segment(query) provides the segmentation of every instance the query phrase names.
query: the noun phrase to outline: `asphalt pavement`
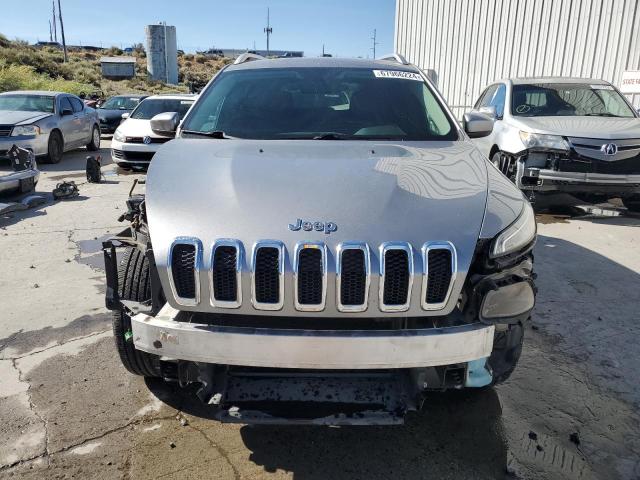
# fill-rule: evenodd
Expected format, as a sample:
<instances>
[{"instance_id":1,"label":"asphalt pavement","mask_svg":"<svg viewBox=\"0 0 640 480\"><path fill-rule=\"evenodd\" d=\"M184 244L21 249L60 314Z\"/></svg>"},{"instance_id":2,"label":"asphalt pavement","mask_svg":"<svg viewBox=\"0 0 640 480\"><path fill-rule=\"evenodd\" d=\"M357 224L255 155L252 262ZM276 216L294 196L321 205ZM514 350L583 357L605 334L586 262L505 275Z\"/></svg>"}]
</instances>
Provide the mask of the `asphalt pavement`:
<instances>
[{"instance_id":1,"label":"asphalt pavement","mask_svg":"<svg viewBox=\"0 0 640 480\"><path fill-rule=\"evenodd\" d=\"M539 293L532 324L526 329L524 353L510 381L496 388L430 395L422 412L410 415L404 427L263 427L220 424L211 419L211 411L188 393L128 374L118 360L111 333L110 313L104 307L104 278L100 241L123 227L117 220L134 179L144 175L121 171L111 163L107 139L102 142L104 183L85 184L85 150L66 153L60 165L43 165L37 191L46 197L44 205L0 217L0 479L9 478L155 478L289 478L300 479L379 478L498 479L506 478L619 479L640 478L640 386L637 381L640 368L640 314L637 301L640 284L640 217L628 215L617 203L590 207L569 203L539 215L535 263ZM62 180L75 180L81 193L73 199L54 202L50 191Z\"/></svg>"}]
</instances>

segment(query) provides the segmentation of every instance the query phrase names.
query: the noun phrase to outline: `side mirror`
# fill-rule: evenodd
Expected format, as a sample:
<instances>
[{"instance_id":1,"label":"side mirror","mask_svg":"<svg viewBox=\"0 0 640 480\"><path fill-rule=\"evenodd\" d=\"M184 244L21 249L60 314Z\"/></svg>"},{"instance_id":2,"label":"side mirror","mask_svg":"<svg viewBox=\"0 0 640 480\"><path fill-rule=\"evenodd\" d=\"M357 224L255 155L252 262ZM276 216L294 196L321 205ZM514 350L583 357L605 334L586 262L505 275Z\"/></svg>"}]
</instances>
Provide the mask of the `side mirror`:
<instances>
[{"instance_id":1,"label":"side mirror","mask_svg":"<svg viewBox=\"0 0 640 480\"><path fill-rule=\"evenodd\" d=\"M124 120L128 118L129 118L130 114L129 112L124 112L126 113L122 113L121 118Z\"/></svg>"},{"instance_id":2,"label":"side mirror","mask_svg":"<svg viewBox=\"0 0 640 480\"><path fill-rule=\"evenodd\" d=\"M63 108L61 112L61 116L65 116L72 115L73 113L73 111L71 109L67 108Z\"/></svg>"},{"instance_id":3,"label":"side mirror","mask_svg":"<svg viewBox=\"0 0 640 480\"><path fill-rule=\"evenodd\" d=\"M487 136L491 134L494 126L494 119L483 113L477 112L464 113L463 122L463 127L465 131L470 138L478 138Z\"/></svg>"},{"instance_id":4,"label":"side mirror","mask_svg":"<svg viewBox=\"0 0 640 480\"><path fill-rule=\"evenodd\" d=\"M154 133L165 136L175 136L176 131L180 122L180 118L178 112L164 112L154 116L150 122L151 128Z\"/></svg>"},{"instance_id":5,"label":"side mirror","mask_svg":"<svg viewBox=\"0 0 640 480\"><path fill-rule=\"evenodd\" d=\"M484 107L480 107L477 111L487 116L492 119L497 119L497 112L495 106L482 106Z\"/></svg>"}]
</instances>

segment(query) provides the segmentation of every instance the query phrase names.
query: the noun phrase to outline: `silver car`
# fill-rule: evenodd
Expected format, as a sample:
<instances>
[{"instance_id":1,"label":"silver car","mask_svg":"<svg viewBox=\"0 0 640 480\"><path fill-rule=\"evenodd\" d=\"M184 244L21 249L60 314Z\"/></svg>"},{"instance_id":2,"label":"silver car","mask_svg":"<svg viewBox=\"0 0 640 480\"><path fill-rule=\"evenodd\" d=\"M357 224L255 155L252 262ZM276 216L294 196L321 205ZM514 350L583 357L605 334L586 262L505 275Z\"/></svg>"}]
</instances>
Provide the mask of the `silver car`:
<instances>
[{"instance_id":1,"label":"silver car","mask_svg":"<svg viewBox=\"0 0 640 480\"><path fill-rule=\"evenodd\" d=\"M184 385L199 384L198 396L213 407L219 420L246 423L384 424L401 422L405 411L419 408L428 392L452 388L477 388L506 381L520 357L524 331L535 301L531 252L537 234L533 210L520 191L478 152L423 72L397 55L377 61L327 58L265 59L247 53L222 70L205 88L178 128L176 139L159 147L149 168L145 195L131 195L125 215L132 225L112 240L104 243L107 303L112 310L116 347L123 365L133 374L161 377ZM170 135L179 125L178 113L160 113L150 121L152 130ZM469 117L466 129L475 135L489 134L493 123L484 116Z\"/></svg>"},{"instance_id":2,"label":"silver car","mask_svg":"<svg viewBox=\"0 0 640 480\"><path fill-rule=\"evenodd\" d=\"M4 157L12 145L32 150L40 162L57 163L62 159L62 155L65 151L84 146L93 151L99 149L100 141L99 119L96 110L86 107L80 98L67 93L44 91L14 91L0 94L0 158Z\"/></svg>"},{"instance_id":3,"label":"silver car","mask_svg":"<svg viewBox=\"0 0 640 480\"><path fill-rule=\"evenodd\" d=\"M523 78L502 80L486 88L475 104L474 111L488 115L494 122L493 132L485 137L474 139L475 144L502 172L531 197L536 192L568 192L592 200L613 196L620 197L630 210L640 211L640 118L631 105L619 91L609 83L601 80L578 78Z\"/></svg>"}]
</instances>

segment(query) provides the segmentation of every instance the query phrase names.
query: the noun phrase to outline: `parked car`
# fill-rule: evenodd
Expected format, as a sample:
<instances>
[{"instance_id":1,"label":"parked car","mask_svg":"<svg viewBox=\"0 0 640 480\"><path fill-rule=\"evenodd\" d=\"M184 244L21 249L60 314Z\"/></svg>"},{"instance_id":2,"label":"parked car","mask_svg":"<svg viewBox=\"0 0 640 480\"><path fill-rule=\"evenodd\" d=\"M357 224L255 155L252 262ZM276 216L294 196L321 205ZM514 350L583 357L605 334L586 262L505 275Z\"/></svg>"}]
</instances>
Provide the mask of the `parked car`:
<instances>
[{"instance_id":1,"label":"parked car","mask_svg":"<svg viewBox=\"0 0 640 480\"><path fill-rule=\"evenodd\" d=\"M158 149L163 144L174 138L176 132L172 132L169 136L153 132L150 125L151 119L157 114L167 112L177 112L177 119L182 119L194 102L197 96L190 94L173 94L169 95L156 95L148 97L140 102L130 115L124 114L125 119L115 131L111 143L113 160L121 167L126 168L147 166Z\"/></svg>"},{"instance_id":2,"label":"parked car","mask_svg":"<svg viewBox=\"0 0 640 480\"><path fill-rule=\"evenodd\" d=\"M200 386L197 396L213 407L219 420L244 423L281 422L324 424L402 423L405 411L420 408L427 393L450 388L477 388L505 381L517 365L523 341L524 326L535 303L531 254L537 230L532 208L520 191L484 158L457 124L441 96L422 72L399 56L377 61L327 58L264 60L246 54L221 71L204 90L177 130L177 139L161 147L148 170L145 195L131 195L125 215L132 225L104 246L108 307L114 310L115 341L122 364L132 373ZM176 131L178 114L162 114L151 120L151 128L161 132ZM467 131L477 136L490 133L492 122L479 115L467 119ZM332 99L345 91L349 102L337 108Z\"/></svg>"},{"instance_id":3,"label":"parked car","mask_svg":"<svg viewBox=\"0 0 640 480\"><path fill-rule=\"evenodd\" d=\"M102 134L109 133L114 133L117 128L123 120L122 115L125 113L130 113L147 95L131 94L133 95L120 95L111 97L107 100L97 109L100 122L100 129Z\"/></svg>"},{"instance_id":4,"label":"parked car","mask_svg":"<svg viewBox=\"0 0 640 480\"><path fill-rule=\"evenodd\" d=\"M98 114L94 109L85 106L77 96L59 92L39 91L15 91L0 94L0 157L6 157L6 152L14 145L32 150L41 161L57 164L65 151L84 146L93 151L99 149L100 141L100 134Z\"/></svg>"},{"instance_id":5,"label":"parked car","mask_svg":"<svg viewBox=\"0 0 640 480\"><path fill-rule=\"evenodd\" d=\"M474 111L486 114L495 122L491 135L473 140L480 150L508 177L520 188L531 196L536 192L568 192L593 200L618 195L630 210L640 211L640 117L632 106L614 86L603 80L574 78L524 78L502 80L486 88L475 104Z\"/></svg>"}]
</instances>

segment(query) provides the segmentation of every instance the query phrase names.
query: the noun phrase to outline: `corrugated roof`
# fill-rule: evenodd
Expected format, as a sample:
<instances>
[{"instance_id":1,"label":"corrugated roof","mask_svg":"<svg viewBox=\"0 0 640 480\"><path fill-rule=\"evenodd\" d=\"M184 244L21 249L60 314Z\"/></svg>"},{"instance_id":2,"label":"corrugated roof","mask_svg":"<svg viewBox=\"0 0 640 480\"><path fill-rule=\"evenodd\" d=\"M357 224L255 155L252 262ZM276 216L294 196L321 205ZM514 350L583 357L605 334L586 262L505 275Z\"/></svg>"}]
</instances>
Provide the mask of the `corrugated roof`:
<instances>
[{"instance_id":1,"label":"corrugated roof","mask_svg":"<svg viewBox=\"0 0 640 480\"><path fill-rule=\"evenodd\" d=\"M115 56L109 57L105 56L100 58L100 62L103 63L134 63L136 62L136 58L131 56Z\"/></svg>"}]
</instances>

